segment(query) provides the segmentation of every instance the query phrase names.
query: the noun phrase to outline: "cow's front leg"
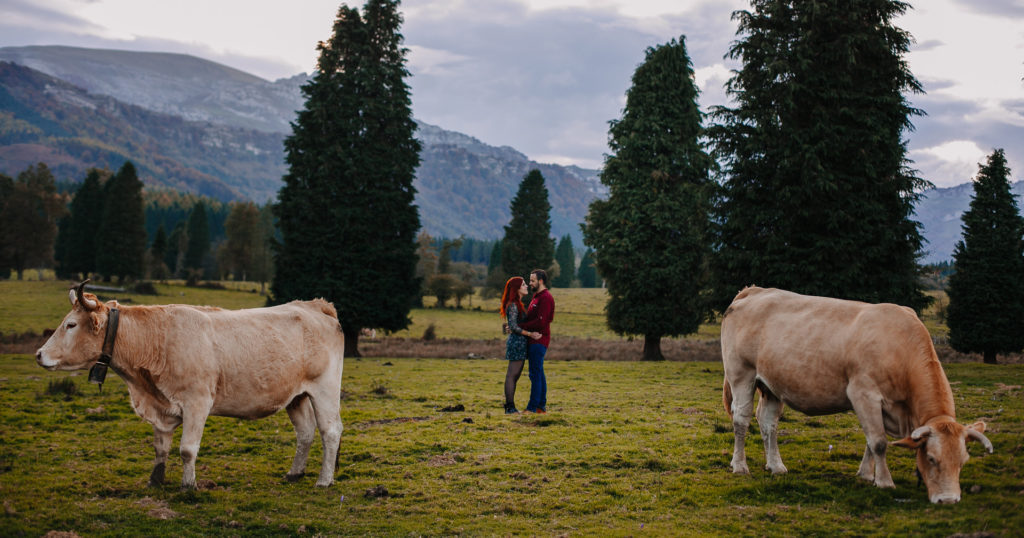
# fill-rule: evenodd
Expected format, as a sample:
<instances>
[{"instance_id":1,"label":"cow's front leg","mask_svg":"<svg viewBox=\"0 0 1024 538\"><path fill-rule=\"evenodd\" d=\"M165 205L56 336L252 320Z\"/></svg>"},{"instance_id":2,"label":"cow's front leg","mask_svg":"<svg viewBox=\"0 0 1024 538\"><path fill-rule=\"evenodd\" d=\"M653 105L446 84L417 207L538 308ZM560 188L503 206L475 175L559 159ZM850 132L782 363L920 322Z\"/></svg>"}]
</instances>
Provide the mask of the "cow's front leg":
<instances>
[{"instance_id":1,"label":"cow's front leg","mask_svg":"<svg viewBox=\"0 0 1024 538\"><path fill-rule=\"evenodd\" d=\"M196 488L195 467L196 461L206 421L208 417L212 402L200 402L191 405L183 410L183 427L180 445L180 452L183 462L182 489L192 489Z\"/></svg>"},{"instance_id":2,"label":"cow's front leg","mask_svg":"<svg viewBox=\"0 0 1024 538\"><path fill-rule=\"evenodd\" d=\"M886 488L894 488L895 486L886 462L886 451L888 444L885 431L881 405L881 397L876 391L862 387L858 388L852 385L846 390L866 437L866 452L857 475L867 480L869 467L872 471L873 482L877 487Z\"/></svg>"},{"instance_id":3,"label":"cow's front leg","mask_svg":"<svg viewBox=\"0 0 1024 538\"><path fill-rule=\"evenodd\" d=\"M864 454L857 473L857 477L867 481L874 482L874 460L873 453L870 446L866 446Z\"/></svg>"},{"instance_id":4,"label":"cow's front leg","mask_svg":"<svg viewBox=\"0 0 1024 538\"><path fill-rule=\"evenodd\" d=\"M765 469L774 474L786 473L787 469L782 462L777 441L779 419L782 413L782 402L774 394L763 391L757 411L757 419L765 449L766 462Z\"/></svg>"},{"instance_id":5,"label":"cow's front leg","mask_svg":"<svg viewBox=\"0 0 1024 538\"><path fill-rule=\"evenodd\" d=\"M173 432L176 424L170 426L163 424L154 424L154 439L153 444L155 451L155 457L153 466L149 480L149 487L156 487L163 484L165 476L166 464L172 442Z\"/></svg>"}]
</instances>

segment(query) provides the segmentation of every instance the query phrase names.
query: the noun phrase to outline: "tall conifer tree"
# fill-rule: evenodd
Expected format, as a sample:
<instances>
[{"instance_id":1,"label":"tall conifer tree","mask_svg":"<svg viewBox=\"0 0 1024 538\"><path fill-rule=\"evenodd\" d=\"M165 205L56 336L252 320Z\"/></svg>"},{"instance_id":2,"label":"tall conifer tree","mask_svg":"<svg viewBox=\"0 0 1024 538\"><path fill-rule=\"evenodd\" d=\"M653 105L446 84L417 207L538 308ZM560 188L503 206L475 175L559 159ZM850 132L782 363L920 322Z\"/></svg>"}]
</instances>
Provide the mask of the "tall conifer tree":
<instances>
[{"instance_id":1,"label":"tall conifer tree","mask_svg":"<svg viewBox=\"0 0 1024 538\"><path fill-rule=\"evenodd\" d=\"M0 251L0 258L16 271L18 280L22 280L24 269L31 267L51 267L54 259L54 247L57 234L57 224L66 212L65 203L58 194L53 174L45 164L40 162L19 173L16 180L11 182L4 177L0 190L4 191L0 197Z\"/></svg>"},{"instance_id":2,"label":"tall conifer tree","mask_svg":"<svg viewBox=\"0 0 1024 538\"><path fill-rule=\"evenodd\" d=\"M581 287L586 288L594 288L598 287L598 279L594 261L594 251L588 247L581 259L577 274Z\"/></svg>"},{"instance_id":3,"label":"tall conifer tree","mask_svg":"<svg viewBox=\"0 0 1024 538\"><path fill-rule=\"evenodd\" d=\"M779 287L802 293L877 302L891 302L920 309L929 302L918 279L922 239L919 224L912 220L913 206L926 184L907 166L905 132L913 127L909 119L920 112L909 105L904 93L923 91L904 60L911 37L892 22L907 10L907 3L889 0L827 0L807 3L794 0L752 0L752 10L735 12L739 36L728 55L744 62L726 86L738 106L714 110L720 125L711 130L728 169L716 222L722 223L714 266L716 306L723 310L742 287L752 284Z\"/></svg>"},{"instance_id":4,"label":"tall conifer tree","mask_svg":"<svg viewBox=\"0 0 1024 538\"><path fill-rule=\"evenodd\" d=\"M134 165L128 160L105 185L103 211L96 246L96 271L110 279L116 277L120 281L127 277L136 278L143 276L146 242L145 217L142 193L143 184L138 177Z\"/></svg>"},{"instance_id":5,"label":"tall conifer tree","mask_svg":"<svg viewBox=\"0 0 1024 538\"><path fill-rule=\"evenodd\" d=\"M559 274L551 280L553 286L567 288L571 286L575 277L575 252L571 237L567 234L560 239L556 248L555 260L559 263Z\"/></svg>"},{"instance_id":6,"label":"tall conifer tree","mask_svg":"<svg viewBox=\"0 0 1024 538\"><path fill-rule=\"evenodd\" d=\"M358 356L357 344L360 329L367 326L395 332L409 326L408 314L421 287L416 276L416 233L420 226L413 181L421 147L413 135L416 127L412 117L403 39L398 30L402 21L397 0L368 0L362 12L344 5L339 8L330 39L317 45L320 53L316 75L302 90L307 101L285 143L288 171L275 208L282 240L275 259L276 271L272 289L274 302L323 297L335 303L346 339L346 355Z\"/></svg>"},{"instance_id":7,"label":"tall conifer tree","mask_svg":"<svg viewBox=\"0 0 1024 538\"><path fill-rule=\"evenodd\" d=\"M996 354L1022 351L1024 347L1024 243L1024 222L1010 188L1010 173L1003 150L999 149L989 156L985 165L981 166L974 184L974 193L969 210L963 214L963 236L954 249L954 272L949 281L949 304L947 314L950 345L959 352L981 352L986 363L996 364Z\"/></svg>"},{"instance_id":8,"label":"tall conifer tree","mask_svg":"<svg viewBox=\"0 0 1024 538\"><path fill-rule=\"evenodd\" d=\"M210 250L210 228L205 203L200 201L193 206L189 215L186 227L187 238L187 246L184 257L184 268L192 273L190 277L198 277L202 275L205 259Z\"/></svg>"},{"instance_id":9,"label":"tall conifer tree","mask_svg":"<svg viewBox=\"0 0 1024 538\"><path fill-rule=\"evenodd\" d=\"M82 184L75 193L70 206L70 225L68 229L68 240L64 263L67 272L75 274L79 273L85 278L96 269L96 247L103 216L104 193L101 182L102 174L110 174L94 168L88 171Z\"/></svg>"},{"instance_id":10,"label":"tall conifer tree","mask_svg":"<svg viewBox=\"0 0 1024 538\"><path fill-rule=\"evenodd\" d=\"M551 266L554 256L554 240L550 236L551 229L549 196L543 176L539 170L533 169L525 175L510 205L511 222L503 228L505 232L502 242L501 261L505 279L515 276L526 277L534 269L547 269Z\"/></svg>"},{"instance_id":11,"label":"tall conifer tree","mask_svg":"<svg viewBox=\"0 0 1024 538\"><path fill-rule=\"evenodd\" d=\"M708 235L712 161L700 142L703 132L692 65L686 50L683 36L666 44L648 49L643 63L635 70L622 118L611 122L609 144L613 153L606 158L600 181L609 187L609 198L592 202L583 230L585 243L596 251L596 265L608 285L607 324L618 334L644 335L644 360L664 360L660 347L661 337L695 333L708 310L702 295L710 246Z\"/></svg>"}]
</instances>

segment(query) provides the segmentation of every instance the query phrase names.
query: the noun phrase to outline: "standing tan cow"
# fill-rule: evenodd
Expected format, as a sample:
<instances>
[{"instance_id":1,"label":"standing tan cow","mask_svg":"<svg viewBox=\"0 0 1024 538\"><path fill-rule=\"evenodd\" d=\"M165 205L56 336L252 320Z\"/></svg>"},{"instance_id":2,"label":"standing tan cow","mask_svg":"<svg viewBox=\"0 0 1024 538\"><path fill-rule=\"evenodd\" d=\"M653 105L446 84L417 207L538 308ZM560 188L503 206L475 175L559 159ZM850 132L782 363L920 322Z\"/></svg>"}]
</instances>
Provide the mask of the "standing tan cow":
<instances>
[{"instance_id":1,"label":"standing tan cow","mask_svg":"<svg viewBox=\"0 0 1024 538\"><path fill-rule=\"evenodd\" d=\"M317 426L323 442L322 468L316 486L331 485L342 428L339 412L344 340L334 306L321 299L272 307L233 311L185 305L147 306L120 306L114 301L102 303L92 294L83 292L84 283L70 290L71 311L36 355L37 364L49 370L76 370L92 367L105 352L105 339L113 346L109 365L126 383L135 413L153 425L156 456L149 485L161 485L174 429L183 424L180 448L183 464L182 488L195 488L195 464L207 416L211 415L253 419L267 417L285 407L297 433L297 451L287 478L294 481L303 475Z\"/></svg>"},{"instance_id":2,"label":"standing tan cow","mask_svg":"<svg viewBox=\"0 0 1024 538\"><path fill-rule=\"evenodd\" d=\"M901 439L892 444L916 450L918 468L932 503L954 503L960 501L959 472L968 458L965 439L979 440L991 453L994 447L983 434L986 425L981 421L965 427L956 422L952 392L927 331L912 309L891 304L874 304L802 295L777 289L745 288L735 297L723 318L721 338L725 376L723 391L726 409L733 418L735 439L732 472L749 474L743 445L753 410L753 396L757 389L762 394L756 413L766 451L766 468L774 474L786 472L777 447L777 426L783 403L807 415L822 415L854 410L866 435L867 445L857 476L881 487L895 487L886 462L887 434Z\"/></svg>"}]
</instances>

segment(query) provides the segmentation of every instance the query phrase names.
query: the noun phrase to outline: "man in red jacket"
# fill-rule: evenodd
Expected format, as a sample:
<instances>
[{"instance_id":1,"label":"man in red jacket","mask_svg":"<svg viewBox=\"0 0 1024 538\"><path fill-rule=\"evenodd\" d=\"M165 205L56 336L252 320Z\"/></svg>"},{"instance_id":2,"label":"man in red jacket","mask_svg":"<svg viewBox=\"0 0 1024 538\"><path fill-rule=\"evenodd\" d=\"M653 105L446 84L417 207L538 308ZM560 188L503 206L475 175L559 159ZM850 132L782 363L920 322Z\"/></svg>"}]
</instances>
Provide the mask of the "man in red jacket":
<instances>
[{"instance_id":1,"label":"man in red jacket","mask_svg":"<svg viewBox=\"0 0 1024 538\"><path fill-rule=\"evenodd\" d=\"M535 294L527 309L526 319L518 325L525 331L532 331L539 334L528 346L529 377L531 381L530 398L525 411L541 414L546 414L546 394L547 390L546 381L543 365L545 355L550 342L550 326L554 314L555 304L551 294L548 289L548 276L545 270L537 269L530 273L529 283Z\"/></svg>"}]
</instances>

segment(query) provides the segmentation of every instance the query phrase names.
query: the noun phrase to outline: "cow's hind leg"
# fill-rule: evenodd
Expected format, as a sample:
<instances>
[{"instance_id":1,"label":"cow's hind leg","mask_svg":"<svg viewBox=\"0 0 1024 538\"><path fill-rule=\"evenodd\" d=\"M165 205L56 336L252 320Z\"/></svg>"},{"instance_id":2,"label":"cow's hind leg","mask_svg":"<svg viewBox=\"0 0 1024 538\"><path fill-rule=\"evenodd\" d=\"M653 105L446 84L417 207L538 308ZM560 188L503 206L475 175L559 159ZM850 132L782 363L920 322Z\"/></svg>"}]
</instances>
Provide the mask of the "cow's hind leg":
<instances>
[{"instance_id":1,"label":"cow's hind leg","mask_svg":"<svg viewBox=\"0 0 1024 538\"><path fill-rule=\"evenodd\" d=\"M886 451L888 444L885 431L881 405L881 396L873 390L862 388L856 388L852 382L847 391L849 397L866 437L866 450L858 472L859 477L870 480L878 487L891 488L895 486L886 462Z\"/></svg>"},{"instance_id":2,"label":"cow's hind leg","mask_svg":"<svg viewBox=\"0 0 1024 538\"><path fill-rule=\"evenodd\" d=\"M745 440L753 413L753 398L755 391L755 375L753 371L727 377L733 397L731 408L733 417L734 439L734 451L731 466L733 473L740 474L749 474L749 469L746 461L745 448Z\"/></svg>"},{"instance_id":3,"label":"cow's hind leg","mask_svg":"<svg viewBox=\"0 0 1024 538\"><path fill-rule=\"evenodd\" d=\"M198 401L183 409L183 428L180 443L180 451L183 463L182 489L192 489L196 488L195 466L206 421L213 401Z\"/></svg>"},{"instance_id":4,"label":"cow's hind leg","mask_svg":"<svg viewBox=\"0 0 1024 538\"><path fill-rule=\"evenodd\" d=\"M315 437L316 419L310 399L303 393L292 400L287 407L289 417L295 429L297 440L297 447L291 468L286 476L287 481L296 481L304 475L311 446Z\"/></svg>"},{"instance_id":5,"label":"cow's hind leg","mask_svg":"<svg viewBox=\"0 0 1024 538\"><path fill-rule=\"evenodd\" d=\"M323 449L323 459L320 475L315 485L319 487L328 487L333 483L335 466L342 432L342 422L340 418L340 396L341 362L339 359L332 368L328 368L321 377L321 383L309 392L316 421L321 437Z\"/></svg>"},{"instance_id":6,"label":"cow's hind leg","mask_svg":"<svg viewBox=\"0 0 1024 538\"><path fill-rule=\"evenodd\" d=\"M778 397L761 386L761 398L757 410L757 419L765 449L766 462L765 469L775 474L787 473L787 470L782 461L777 442L778 422L783 410L783 404Z\"/></svg>"}]
</instances>

